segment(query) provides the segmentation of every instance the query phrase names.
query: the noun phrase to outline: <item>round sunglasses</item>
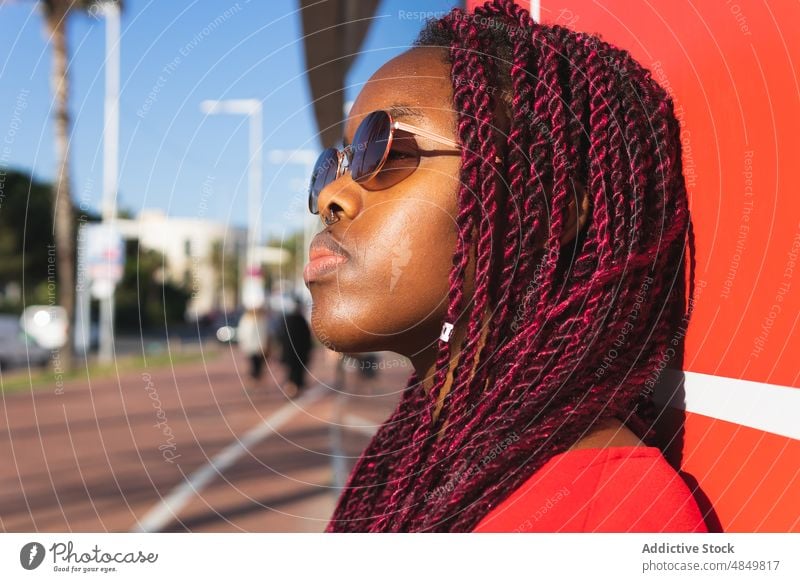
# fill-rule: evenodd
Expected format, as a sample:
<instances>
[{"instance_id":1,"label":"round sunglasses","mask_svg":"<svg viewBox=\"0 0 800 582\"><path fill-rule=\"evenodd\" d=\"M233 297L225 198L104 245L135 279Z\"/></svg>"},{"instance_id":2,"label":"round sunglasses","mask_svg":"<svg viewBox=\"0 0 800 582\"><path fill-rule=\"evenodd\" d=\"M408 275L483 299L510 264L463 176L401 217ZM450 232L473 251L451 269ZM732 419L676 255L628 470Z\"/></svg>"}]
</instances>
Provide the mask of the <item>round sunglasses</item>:
<instances>
[{"instance_id":1,"label":"round sunglasses","mask_svg":"<svg viewBox=\"0 0 800 582\"><path fill-rule=\"evenodd\" d=\"M308 195L308 206L311 214L319 214L318 202L321 191L349 170L353 180L369 190L381 190L393 186L413 173L418 166L421 155L443 155L461 153L457 142L422 129L393 119L388 111L378 110L367 115L358 126L352 143L340 150L332 147L323 151L316 162L311 176ZM421 151L414 136L420 136L453 148L452 150L435 150Z\"/></svg>"}]
</instances>

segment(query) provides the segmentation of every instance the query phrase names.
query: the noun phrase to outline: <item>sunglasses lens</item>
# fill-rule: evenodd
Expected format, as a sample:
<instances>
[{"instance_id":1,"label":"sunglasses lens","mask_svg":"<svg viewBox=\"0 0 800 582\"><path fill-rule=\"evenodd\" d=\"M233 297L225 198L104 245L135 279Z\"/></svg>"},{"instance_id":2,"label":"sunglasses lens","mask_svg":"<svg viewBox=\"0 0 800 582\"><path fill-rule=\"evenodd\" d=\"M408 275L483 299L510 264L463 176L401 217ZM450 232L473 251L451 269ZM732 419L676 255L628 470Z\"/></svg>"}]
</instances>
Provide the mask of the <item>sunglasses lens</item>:
<instances>
[{"instance_id":1,"label":"sunglasses lens","mask_svg":"<svg viewBox=\"0 0 800 582\"><path fill-rule=\"evenodd\" d=\"M378 170L388 148L391 132L389 115L383 111L375 111L367 116L360 124L354 136L352 148L352 157L350 169L353 180L359 182L369 180Z\"/></svg>"},{"instance_id":2,"label":"sunglasses lens","mask_svg":"<svg viewBox=\"0 0 800 582\"><path fill-rule=\"evenodd\" d=\"M414 135L396 129L393 136L391 130L391 117L384 111L375 111L367 116L361 123L354 136L351 169L353 179L368 190L379 190L388 188L399 182L414 172L419 163L419 153Z\"/></svg>"},{"instance_id":3,"label":"sunglasses lens","mask_svg":"<svg viewBox=\"0 0 800 582\"><path fill-rule=\"evenodd\" d=\"M366 116L357 129L351 146L346 149L349 162L348 166L353 180L360 183L366 190L379 190L388 188L399 182L411 174L419 165L420 155L414 135L398 129L393 134L391 117L384 111L375 111ZM337 148L327 148L319 157L314 167L309 186L308 203L309 211L314 214L319 214L319 196L322 190L339 176L340 158Z\"/></svg>"},{"instance_id":4,"label":"sunglasses lens","mask_svg":"<svg viewBox=\"0 0 800 582\"><path fill-rule=\"evenodd\" d=\"M398 129L394 133L390 149L379 171L367 182L361 184L366 190L381 190L390 188L410 175L417 169L420 159L416 140L413 135Z\"/></svg>"},{"instance_id":5,"label":"sunglasses lens","mask_svg":"<svg viewBox=\"0 0 800 582\"><path fill-rule=\"evenodd\" d=\"M330 183L336 179L339 164L338 153L335 148L328 148L322 152L315 165L312 174L310 182L308 203L309 209L312 214L319 214L318 201L320 192Z\"/></svg>"}]
</instances>

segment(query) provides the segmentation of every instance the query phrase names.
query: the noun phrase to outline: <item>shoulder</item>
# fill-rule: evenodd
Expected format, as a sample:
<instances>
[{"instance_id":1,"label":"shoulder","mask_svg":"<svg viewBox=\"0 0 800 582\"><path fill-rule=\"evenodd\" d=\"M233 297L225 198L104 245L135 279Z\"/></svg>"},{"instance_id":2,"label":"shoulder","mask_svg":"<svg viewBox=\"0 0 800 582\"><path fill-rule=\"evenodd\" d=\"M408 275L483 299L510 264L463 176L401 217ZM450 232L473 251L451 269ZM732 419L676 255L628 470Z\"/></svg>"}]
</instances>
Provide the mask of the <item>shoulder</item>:
<instances>
[{"instance_id":1,"label":"shoulder","mask_svg":"<svg viewBox=\"0 0 800 582\"><path fill-rule=\"evenodd\" d=\"M576 448L554 456L507 498L483 518L474 531L603 532L685 532L706 531L702 516L689 489L678 473L666 461L658 448L643 446L612 446L604 448Z\"/></svg>"}]
</instances>

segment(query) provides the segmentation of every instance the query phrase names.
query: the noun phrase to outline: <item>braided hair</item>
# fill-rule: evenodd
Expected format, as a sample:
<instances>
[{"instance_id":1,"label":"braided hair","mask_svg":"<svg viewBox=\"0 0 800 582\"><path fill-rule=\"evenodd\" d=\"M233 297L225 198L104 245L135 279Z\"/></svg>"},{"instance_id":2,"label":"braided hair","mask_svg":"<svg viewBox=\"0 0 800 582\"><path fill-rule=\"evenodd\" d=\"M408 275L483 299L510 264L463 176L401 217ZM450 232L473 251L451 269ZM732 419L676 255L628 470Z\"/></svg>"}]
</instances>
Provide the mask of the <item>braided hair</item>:
<instances>
[{"instance_id":1,"label":"braided hair","mask_svg":"<svg viewBox=\"0 0 800 582\"><path fill-rule=\"evenodd\" d=\"M687 323L684 248L694 246L681 158L679 130L671 98L629 54L591 35L534 22L527 11L508 0L493 0L469 13L457 8L438 20L428 20L415 45L447 47L462 156L457 221L459 234L449 281L448 323L465 315L466 332L459 348L441 340L431 390L425 391L416 372L411 375L398 405L358 459L326 531L469 531L554 455L564 452L601 422L615 417L648 445L655 446L653 384L668 361L681 365L682 353L675 340ZM568 204L585 188L590 204L588 221L574 239L562 245ZM474 294L465 298L464 281L471 254L474 258ZM496 107L506 111L508 133L500 131ZM689 267L694 273L694 256L690 253Z\"/></svg>"}]
</instances>

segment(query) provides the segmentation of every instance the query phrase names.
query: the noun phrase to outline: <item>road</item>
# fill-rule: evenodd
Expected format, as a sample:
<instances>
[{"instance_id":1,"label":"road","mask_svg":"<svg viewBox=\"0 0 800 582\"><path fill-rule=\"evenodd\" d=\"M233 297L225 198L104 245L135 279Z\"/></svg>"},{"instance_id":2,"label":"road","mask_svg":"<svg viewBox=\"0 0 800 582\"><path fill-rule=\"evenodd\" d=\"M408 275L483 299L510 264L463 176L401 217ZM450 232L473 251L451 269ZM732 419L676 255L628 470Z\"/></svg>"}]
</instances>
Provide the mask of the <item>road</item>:
<instances>
[{"instance_id":1,"label":"road","mask_svg":"<svg viewBox=\"0 0 800 582\"><path fill-rule=\"evenodd\" d=\"M411 370L407 361L385 353L387 367L371 380L361 377L350 360L344 367L344 392L337 390L336 354L318 348L311 361L309 390L300 398L290 401L278 387L285 377L282 367L271 361L260 387L245 388L245 360L233 349L207 344L208 356L197 362L129 372L111 378L74 380L62 386L42 386L1 396L0 413L0 521L1 531L78 532L105 531L179 531L322 532L335 505L337 474L340 482L369 439L370 427L337 429L337 424L379 424L391 412Z\"/></svg>"}]
</instances>

